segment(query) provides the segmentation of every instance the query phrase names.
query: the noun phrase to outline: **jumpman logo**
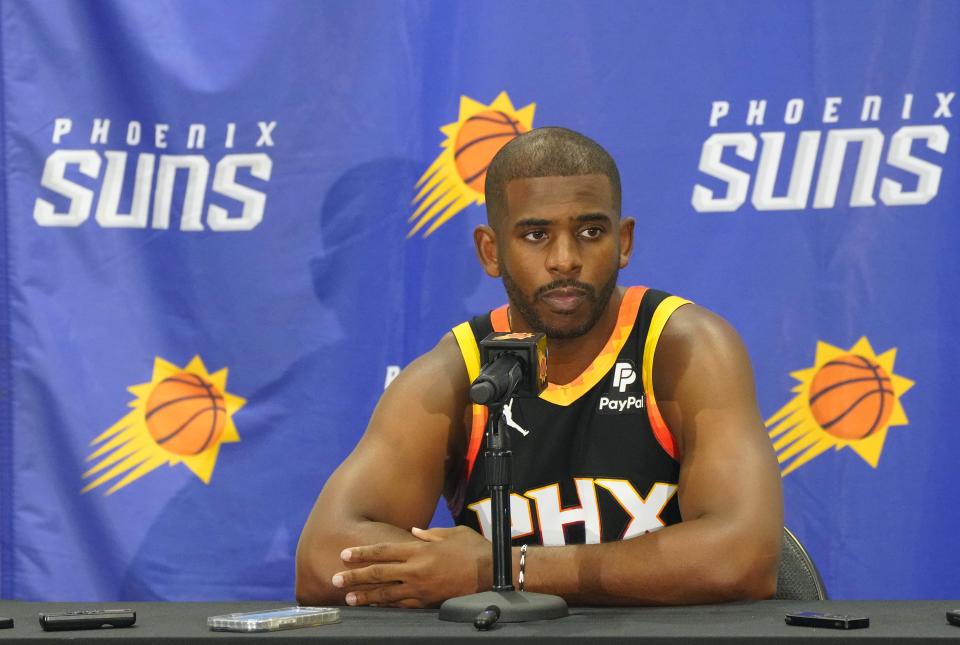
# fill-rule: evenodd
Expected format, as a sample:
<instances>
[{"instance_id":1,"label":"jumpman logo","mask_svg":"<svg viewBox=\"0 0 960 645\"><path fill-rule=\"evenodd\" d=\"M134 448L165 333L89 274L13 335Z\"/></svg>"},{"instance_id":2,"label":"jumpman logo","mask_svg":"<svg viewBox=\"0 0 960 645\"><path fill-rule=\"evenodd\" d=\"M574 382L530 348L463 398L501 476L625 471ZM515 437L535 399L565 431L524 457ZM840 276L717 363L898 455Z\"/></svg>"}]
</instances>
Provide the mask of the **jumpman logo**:
<instances>
[{"instance_id":1,"label":"jumpman logo","mask_svg":"<svg viewBox=\"0 0 960 645\"><path fill-rule=\"evenodd\" d=\"M529 435L529 431L523 428L514 421L512 417L512 405L515 399L511 399L503 408L503 415L508 426L513 428L525 436Z\"/></svg>"}]
</instances>

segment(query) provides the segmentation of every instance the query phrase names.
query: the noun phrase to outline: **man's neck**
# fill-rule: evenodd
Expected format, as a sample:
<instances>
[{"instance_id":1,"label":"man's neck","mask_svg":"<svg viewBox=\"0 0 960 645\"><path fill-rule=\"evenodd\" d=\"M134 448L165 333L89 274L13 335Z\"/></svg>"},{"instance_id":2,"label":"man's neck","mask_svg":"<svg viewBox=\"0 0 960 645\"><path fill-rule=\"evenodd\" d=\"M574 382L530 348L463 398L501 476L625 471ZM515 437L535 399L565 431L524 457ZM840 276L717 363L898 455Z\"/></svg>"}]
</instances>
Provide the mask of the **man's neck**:
<instances>
[{"instance_id":1,"label":"man's neck","mask_svg":"<svg viewBox=\"0 0 960 645\"><path fill-rule=\"evenodd\" d=\"M580 375L597 356L606 344L613 331L617 321L625 288L618 286L614 291L601 317L591 329L581 336L567 339L548 339L548 381L557 384L567 384Z\"/></svg>"}]
</instances>

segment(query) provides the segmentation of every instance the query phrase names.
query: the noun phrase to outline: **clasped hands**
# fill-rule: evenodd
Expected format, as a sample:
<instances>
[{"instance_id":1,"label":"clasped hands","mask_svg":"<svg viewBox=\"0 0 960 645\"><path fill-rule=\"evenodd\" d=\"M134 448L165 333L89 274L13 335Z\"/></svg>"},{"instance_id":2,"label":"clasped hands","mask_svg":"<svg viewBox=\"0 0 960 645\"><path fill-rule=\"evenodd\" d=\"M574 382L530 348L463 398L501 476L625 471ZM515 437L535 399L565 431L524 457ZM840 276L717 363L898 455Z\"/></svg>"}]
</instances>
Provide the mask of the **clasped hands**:
<instances>
[{"instance_id":1,"label":"clasped hands","mask_svg":"<svg viewBox=\"0 0 960 645\"><path fill-rule=\"evenodd\" d=\"M335 574L332 578L332 585L346 592L345 604L356 606L368 605L416 608L435 606L450 598L490 589L492 582L492 551L490 542L470 528L459 526L451 528L411 529L416 541L392 542L346 548L341 553L341 560L352 568Z\"/></svg>"}]
</instances>

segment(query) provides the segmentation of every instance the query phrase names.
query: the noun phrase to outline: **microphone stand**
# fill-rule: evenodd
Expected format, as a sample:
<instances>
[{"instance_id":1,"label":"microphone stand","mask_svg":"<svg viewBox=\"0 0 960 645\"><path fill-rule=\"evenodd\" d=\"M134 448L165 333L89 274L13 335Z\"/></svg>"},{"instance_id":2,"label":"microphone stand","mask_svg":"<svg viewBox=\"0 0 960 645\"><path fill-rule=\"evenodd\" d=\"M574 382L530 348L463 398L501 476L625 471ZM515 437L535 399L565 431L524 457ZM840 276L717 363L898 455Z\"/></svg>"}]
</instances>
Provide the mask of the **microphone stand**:
<instances>
[{"instance_id":1,"label":"microphone stand","mask_svg":"<svg viewBox=\"0 0 960 645\"><path fill-rule=\"evenodd\" d=\"M484 454L487 479L491 497L493 570L493 585L490 591L449 599L442 604L439 616L441 620L457 622L474 622L480 612L493 605L500 609L499 622L523 622L564 617L568 615L567 603L559 596L515 590L512 584L512 552L510 500L512 453L509 448L508 428L503 413L504 402L510 398L509 394L501 401L488 404L488 420L486 425Z\"/></svg>"}]
</instances>

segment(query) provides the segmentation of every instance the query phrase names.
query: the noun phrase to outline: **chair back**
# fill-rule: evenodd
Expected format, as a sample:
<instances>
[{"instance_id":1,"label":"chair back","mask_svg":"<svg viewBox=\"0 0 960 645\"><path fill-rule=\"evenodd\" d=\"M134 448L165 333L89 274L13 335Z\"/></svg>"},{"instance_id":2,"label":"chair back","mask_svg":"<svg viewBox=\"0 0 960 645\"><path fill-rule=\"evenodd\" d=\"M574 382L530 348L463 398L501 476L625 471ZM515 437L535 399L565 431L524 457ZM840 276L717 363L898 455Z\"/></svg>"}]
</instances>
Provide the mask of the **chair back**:
<instances>
[{"instance_id":1,"label":"chair back","mask_svg":"<svg viewBox=\"0 0 960 645\"><path fill-rule=\"evenodd\" d=\"M784 526L780 566L778 573L777 588L774 599L787 600L827 600L827 594L823 581L814 563L802 545L793 533Z\"/></svg>"}]
</instances>

